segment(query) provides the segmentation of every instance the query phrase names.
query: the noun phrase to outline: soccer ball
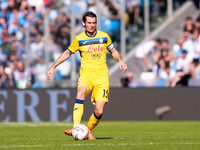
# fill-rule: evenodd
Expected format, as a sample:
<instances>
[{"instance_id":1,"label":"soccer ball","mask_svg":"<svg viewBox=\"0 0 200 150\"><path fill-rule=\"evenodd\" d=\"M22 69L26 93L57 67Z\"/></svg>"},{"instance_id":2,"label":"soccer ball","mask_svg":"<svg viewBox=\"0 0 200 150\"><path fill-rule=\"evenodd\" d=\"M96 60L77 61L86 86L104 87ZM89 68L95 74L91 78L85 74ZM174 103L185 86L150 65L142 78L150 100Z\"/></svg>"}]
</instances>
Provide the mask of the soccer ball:
<instances>
[{"instance_id":1,"label":"soccer ball","mask_svg":"<svg viewBox=\"0 0 200 150\"><path fill-rule=\"evenodd\" d=\"M83 124L79 124L75 126L74 126L72 130L72 136L77 140L85 140L88 136L88 132L89 132L88 128L84 125Z\"/></svg>"}]
</instances>

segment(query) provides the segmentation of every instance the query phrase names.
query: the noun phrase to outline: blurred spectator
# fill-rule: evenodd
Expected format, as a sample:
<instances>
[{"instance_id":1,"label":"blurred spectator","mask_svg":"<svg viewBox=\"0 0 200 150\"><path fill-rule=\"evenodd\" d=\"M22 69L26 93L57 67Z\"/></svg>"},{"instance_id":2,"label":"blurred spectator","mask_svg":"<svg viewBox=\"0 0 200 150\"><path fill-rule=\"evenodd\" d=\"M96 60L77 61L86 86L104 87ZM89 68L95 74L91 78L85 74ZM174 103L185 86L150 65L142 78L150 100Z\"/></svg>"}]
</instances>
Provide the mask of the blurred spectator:
<instances>
[{"instance_id":1,"label":"blurred spectator","mask_svg":"<svg viewBox=\"0 0 200 150\"><path fill-rule=\"evenodd\" d=\"M194 58L192 62L189 67L190 67L191 77L194 78L199 79L200 77L200 66L199 59L198 58Z\"/></svg>"},{"instance_id":2,"label":"blurred spectator","mask_svg":"<svg viewBox=\"0 0 200 150\"><path fill-rule=\"evenodd\" d=\"M43 59L44 55L44 42L42 40L42 36L39 34L37 34L36 37L35 42L34 42L30 44L31 56L35 64L41 61L43 61L44 57Z\"/></svg>"},{"instance_id":3,"label":"blurred spectator","mask_svg":"<svg viewBox=\"0 0 200 150\"><path fill-rule=\"evenodd\" d=\"M96 14L97 14L97 10L95 4L95 0L88 0L88 2L87 9L88 7L87 11L91 11L95 13Z\"/></svg>"},{"instance_id":4,"label":"blurred spectator","mask_svg":"<svg viewBox=\"0 0 200 150\"><path fill-rule=\"evenodd\" d=\"M68 26L67 25L63 25L59 27L58 30L57 34L55 35L57 36L56 39L56 43L59 44L59 45L62 49L62 51L65 51L70 44L70 30Z\"/></svg>"},{"instance_id":5,"label":"blurred spectator","mask_svg":"<svg viewBox=\"0 0 200 150\"><path fill-rule=\"evenodd\" d=\"M6 37L9 37L10 34L8 32L8 26L7 26L3 28L2 35Z\"/></svg>"},{"instance_id":6,"label":"blurred spectator","mask_svg":"<svg viewBox=\"0 0 200 150\"><path fill-rule=\"evenodd\" d=\"M7 16L7 9L8 11L7 6L8 8L7 0L5 1L6 0L2 1L1 2L1 6L0 17L6 18Z\"/></svg>"},{"instance_id":7,"label":"blurred spectator","mask_svg":"<svg viewBox=\"0 0 200 150\"><path fill-rule=\"evenodd\" d=\"M7 0L8 8L7 7L8 11L12 11L12 10L15 6L15 1L13 0Z\"/></svg>"},{"instance_id":8,"label":"blurred spectator","mask_svg":"<svg viewBox=\"0 0 200 150\"><path fill-rule=\"evenodd\" d=\"M121 87L128 87L128 78L121 78Z\"/></svg>"},{"instance_id":9,"label":"blurred spectator","mask_svg":"<svg viewBox=\"0 0 200 150\"><path fill-rule=\"evenodd\" d=\"M106 9L104 9L100 10L104 12L100 12L102 13L101 22L101 30L108 33L111 37L112 40L115 41L119 41L120 29L119 31L120 27L120 19L121 15L120 12L117 7L118 3L114 0L115 1L104 0L106 1L103 1L105 5L100 4ZM115 38L117 39L114 39Z\"/></svg>"},{"instance_id":10,"label":"blurred spectator","mask_svg":"<svg viewBox=\"0 0 200 150\"><path fill-rule=\"evenodd\" d=\"M153 40L145 42L138 46L135 52L135 56L136 58L141 60L142 61L138 61L137 67L139 67L144 71L148 70L151 71L152 69L152 62L151 63L148 57L151 53L153 56L152 60L153 62L157 62L158 58L157 57L156 52L161 43L161 40L159 39L155 39L157 40Z\"/></svg>"},{"instance_id":11,"label":"blurred spectator","mask_svg":"<svg viewBox=\"0 0 200 150\"><path fill-rule=\"evenodd\" d=\"M29 19L31 22L31 24L35 24L38 18L39 20L40 16L40 13L38 12L36 12L36 7L34 6L30 7L28 7L28 11L29 9L28 13Z\"/></svg>"},{"instance_id":12,"label":"blurred spectator","mask_svg":"<svg viewBox=\"0 0 200 150\"><path fill-rule=\"evenodd\" d=\"M12 76L9 76L9 75L5 73L5 70L4 65L0 65L0 88L9 88L14 87L14 82Z\"/></svg>"},{"instance_id":13,"label":"blurred spectator","mask_svg":"<svg viewBox=\"0 0 200 150\"><path fill-rule=\"evenodd\" d=\"M198 85L199 84L198 81L200 78L200 66L199 59L196 57L195 57L192 62L192 63L189 64L189 73L187 77L186 79L186 77L182 77L178 83L176 84L181 83L181 85L190 86Z\"/></svg>"},{"instance_id":14,"label":"blurred spectator","mask_svg":"<svg viewBox=\"0 0 200 150\"><path fill-rule=\"evenodd\" d=\"M177 43L177 45L176 43L173 47L173 55L175 60L177 60L179 56L181 56L183 48L182 50L182 48L183 42L184 44L184 39L182 38L180 38Z\"/></svg>"},{"instance_id":15,"label":"blurred spectator","mask_svg":"<svg viewBox=\"0 0 200 150\"><path fill-rule=\"evenodd\" d=\"M195 28L195 26L193 22L193 20L189 15L186 19L185 25L183 31L186 32L192 33L194 28Z\"/></svg>"},{"instance_id":16,"label":"blurred spectator","mask_svg":"<svg viewBox=\"0 0 200 150\"><path fill-rule=\"evenodd\" d=\"M160 57L157 62L153 64L152 71L153 72L158 76L160 75L160 71L161 73L164 69L165 71L165 67L167 63L166 64L164 58L162 58Z\"/></svg>"},{"instance_id":17,"label":"blurred spectator","mask_svg":"<svg viewBox=\"0 0 200 150\"><path fill-rule=\"evenodd\" d=\"M131 28L136 27L138 20L139 16L140 0L126 0L127 10L126 10L128 14L129 18L129 24ZM138 29L134 29L132 30L136 30Z\"/></svg>"},{"instance_id":18,"label":"blurred spectator","mask_svg":"<svg viewBox=\"0 0 200 150\"><path fill-rule=\"evenodd\" d=\"M82 27L81 23L82 21L82 15L87 9L87 2L84 0L74 0L75 10L75 16L76 22L76 26L81 25ZM67 13L71 14L71 1L65 1L66 5L66 7L67 9L66 8Z\"/></svg>"},{"instance_id":19,"label":"blurred spectator","mask_svg":"<svg viewBox=\"0 0 200 150\"><path fill-rule=\"evenodd\" d=\"M8 12L7 20L8 26L8 30L9 34L16 33L14 32L18 31L19 28L18 23L18 19L20 18L19 13L19 11L14 7L11 12Z\"/></svg>"},{"instance_id":20,"label":"blurred spectator","mask_svg":"<svg viewBox=\"0 0 200 150\"><path fill-rule=\"evenodd\" d=\"M16 7L19 11L19 9L21 5L22 0L15 0L15 9Z\"/></svg>"},{"instance_id":21,"label":"blurred spectator","mask_svg":"<svg viewBox=\"0 0 200 150\"><path fill-rule=\"evenodd\" d=\"M55 35L51 33L50 36L49 41L50 39L49 44L49 52L53 54L61 54L62 52L62 50L60 46L59 46L54 42L56 37L55 36Z\"/></svg>"},{"instance_id":22,"label":"blurred spectator","mask_svg":"<svg viewBox=\"0 0 200 150\"><path fill-rule=\"evenodd\" d=\"M163 79L167 81L171 84L171 83L174 79L176 75L176 74L175 70L171 69L169 65L170 64L166 64L164 69L161 69L159 73L159 76L158 77Z\"/></svg>"},{"instance_id":23,"label":"blurred spectator","mask_svg":"<svg viewBox=\"0 0 200 150\"><path fill-rule=\"evenodd\" d=\"M198 30L199 34L200 32L200 16L196 19L195 26Z\"/></svg>"},{"instance_id":24,"label":"blurred spectator","mask_svg":"<svg viewBox=\"0 0 200 150\"><path fill-rule=\"evenodd\" d=\"M133 73L131 72L127 72L125 76L126 77L121 78L121 86L119 87L126 87L133 88L137 87L137 85L134 81L133 77Z\"/></svg>"},{"instance_id":25,"label":"blurred spectator","mask_svg":"<svg viewBox=\"0 0 200 150\"><path fill-rule=\"evenodd\" d=\"M107 0L106 3L107 8L108 6L109 14L109 18L115 20L120 20L120 13L115 6L113 2L114 1L111 1Z\"/></svg>"},{"instance_id":26,"label":"blurred spectator","mask_svg":"<svg viewBox=\"0 0 200 150\"><path fill-rule=\"evenodd\" d=\"M200 33L198 29L199 28L195 28L193 32L194 45L195 53L198 57L199 59L200 57Z\"/></svg>"},{"instance_id":27,"label":"blurred spectator","mask_svg":"<svg viewBox=\"0 0 200 150\"><path fill-rule=\"evenodd\" d=\"M61 14L59 14L57 18L56 18L54 22L53 20L53 26L54 24L53 29L54 27L54 32L56 33L59 27L64 26L68 26L69 20L69 19L65 13Z\"/></svg>"},{"instance_id":28,"label":"blurred spectator","mask_svg":"<svg viewBox=\"0 0 200 150\"><path fill-rule=\"evenodd\" d=\"M16 37L16 33L14 33L10 35L10 41L13 42L17 41Z\"/></svg>"},{"instance_id":29,"label":"blurred spectator","mask_svg":"<svg viewBox=\"0 0 200 150\"><path fill-rule=\"evenodd\" d=\"M22 59L21 58L21 54L22 55L17 49L16 42L12 42L11 45L11 50L8 55L8 58L9 62L14 63L18 60Z\"/></svg>"},{"instance_id":30,"label":"blurred spectator","mask_svg":"<svg viewBox=\"0 0 200 150\"><path fill-rule=\"evenodd\" d=\"M188 58L187 60L187 52L188 51L184 50L183 49L182 54L180 58L178 58L177 63L177 72L175 77L171 84L171 87L174 87L180 84L184 86L187 86L188 81L191 76L190 73L189 65L191 61L190 62Z\"/></svg>"},{"instance_id":31,"label":"blurred spectator","mask_svg":"<svg viewBox=\"0 0 200 150\"><path fill-rule=\"evenodd\" d=\"M44 1L42 0L27 0L27 4L30 6L34 6L38 12L42 11L42 10L44 6Z\"/></svg>"},{"instance_id":32,"label":"blurred spectator","mask_svg":"<svg viewBox=\"0 0 200 150\"><path fill-rule=\"evenodd\" d=\"M23 89L28 88L30 88L32 85L32 76L31 69L29 67L25 67L24 63L22 62L24 61L18 60L16 64L16 68L13 73L15 83L17 88Z\"/></svg>"},{"instance_id":33,"label":"blurred spectator","mask_svg":"<svg viewBox=\"0 0 200 150\"><path fill-rule=\"evenodd\" d=\"M6 19L5 17L1 17L0 20L0 33L2 34L3 33L3 29L7 28Z\"/></svg>"},{"instance_id":34,"label":"blurred spectator","mask_svg":"<svg viewBox=\"0 0 200 150\"><path fill-rule=\"evenodd\" d=\"M58 10L61 5L63 5L63 3L61 1L57 0L51 0L49 4L52 10L53 9Z\"/></svg>"},{"instance_id":35,"label":"blurred spectator","mask_svg":"<svg viewBox=\"0 0 200 150\"><path fill-rule=\"evenodd\" d=\"M14 21L10 22L8 29L9 34L12 34L17 32L19 28L18 29L18 25L17 20L12 20Z\"/></svg>"},{"instance_id":36,"label":"blurred spectator","mask_svg":"<svg viewBox=\"0 0 200 150\"><path fill-rule=\"evenodd\" d=\"M109 10L107 6L106 5L106 1L108 0L101 0L99 3L99 8L103 8L105 9L100 9L100 13L102 20L104 20L108 18L109 18Z\"/></svg>"},{"instance_id":37,"label":"blurred spectator","mask_svg":"<svg viewBox=\"0 0 200 150\"><path fill-rule=\"evenodd\" d=\"M27 0L21 0L20 6L18 6L18 10L22 10L22 11L26 9L27 5Z\"/></svg>"},{"instance_id":38,"label":"blurred spectator","mask_svg":"<svg viewBox=\"0 0 200 150\"><path fill-rule=\"evenodd\" d=\"M37 35L41 35L42 37L42 35L39 31L38 26L34 25L36 26L31 26L30 30L30 34L31 40L30 42L35 42L36 40Z\"/></svg>"},{"instance_id":39,"label":"blurred spectator","mask_svg":"<svg viewBox=\"0 0 200 150\"><path fill-rule=\"evenodd\" d=\"M173 58L170 63L170 67L174 70L176 71L176 66L178 58L181 57L182 53L183 49L184 50L182 46L185 40L185 39L181 37L178 41L177 44L176 43L173 47L173 55L172 53L173 57Z\"/></svg>"},{"instance_id":40,"label":"blurred spectator","mask_svg":"<svg viewBox=\"0 0 200 150\"><path fill-rule=\"evenodd\" d=\"M2 48L0 48L0 65L4 65L5 67L7 58L6 54L4 54Z\"/></svg>"},{"instance_id":41,"label":"blurred spectator","mask_svg":"<svg viewBox=\"0 0 200 150\"><path fill-rule=\"evenodd\" d=\"M173 57L172 52L173 51L169 49L169 44L168 40L164 39L166 40L162 40L161 47L162 48L158 51L157 52L158 57L157 55L158 58L163 58L165 62L165 63L169 63L172 59Z\"/></svg>"},{"instance_id":42,"label":"blurred spectator","mask_svg":"<svg viewBox=\"0 0 200 150\"><path fill-rule=\"evenodd\" d=\"M8 57L8 55L11 51L11 42L10 44L8 36L4 35L6 36L3 36L3 44L1 46L2 50L3 48L3 53L5 53Z\"/></svg>"},{"instance_id":43,"label":"blurred spectator","mask_svg":"<svg viewBox=\"0 0 200 150\"><path fill-rule=\"evenodd\" d=\"M187 59L189 59L189 61L192 61L195 55L195 51L194 42L192 36L193 35L187 32L185 32L181 35L183 36L181 37L184 41L182 47L182 49L187 51Z\"/></svg>"},{"instance_id":44,"label":"blurred spectator","mask_svg":"<svg viewBox=\"0 0 200 150\"><path fill-rule=\"evenodd\" d=\"M71 7L70 5L71 1L67 0L62 1L58 0L4 0L1 1L0 20L0 47L2 48L3 52L0 51L0 59L1 63L5 64L8 71L12 76L16 63L20 60L25 60L30 57L32 59L27 61L29 61L33 68L40 64L42 69L46 65L44 61L45 60L44 45L44 28L45 30L44 21L45 13L49 12L50 32L49 44L50 62L69 46L70 42L70 27ZM106 14L108 18L102 17L102 26L104 27L106 22L111 24L105 26L108 27L103 29L111 34L120 27L120 12L119 7L120 5L119 0L110 1L108 0L102 0L99 4L104 4L105 8L101 6L101 14ZM81 23L82 19L82 14L87 10L91 10L96 11L96 0L75 0L75 9L76 23L75 32L78 33L84 28ZM26 35L29 31L29 38L30 36L28 43L32 43L29 45L29 49L26 49L27 40ZM80 56L76 54L76 62L78 66L80 63ZM68 66L72 65L69 59ZM60 69L61 73L65 69ZM64 2L68 5L63 6ZM31 54L31 56L27 56L27 54ZM117 32L117 36L120 34Z\"/></svg>"}]
</instances>

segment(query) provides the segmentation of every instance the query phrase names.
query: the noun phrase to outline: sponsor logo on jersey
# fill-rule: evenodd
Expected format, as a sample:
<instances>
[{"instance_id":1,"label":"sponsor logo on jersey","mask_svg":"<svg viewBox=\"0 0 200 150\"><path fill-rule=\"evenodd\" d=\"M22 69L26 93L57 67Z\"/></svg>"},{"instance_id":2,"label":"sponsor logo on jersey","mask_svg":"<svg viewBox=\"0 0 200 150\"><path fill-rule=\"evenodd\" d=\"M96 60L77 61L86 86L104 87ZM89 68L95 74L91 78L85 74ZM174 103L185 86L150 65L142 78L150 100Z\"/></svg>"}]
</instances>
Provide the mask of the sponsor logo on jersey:
<instances>
[{"instance_id":1,"label":"sponsor logo on jersey","mask_svg":"<svg viewBox=\"0 0 200 150\"><path fill-rule=\"evenodd\" d=\"M88 42L86 41L82 44L86 44Z\"/></svg>"},{"instance_id":2,"label":"sponsor logo on jersey","mask_svg":"<svg viewBox=\"0 0 200 150\"><path fill-rule=\"evenodd\" d=\"M101 59L101 53L93 53L92 55L91 53L91 58L94 59Z\"/></svg>"},{"instance_id":3,"label":"sponsor logo on jersey","mask_svg":"<svg viewBox=\"0 0 200 150\"><path fill-rule=\"evenodd\" d=\"M103 51L104 48L99 45L95 47L96 46L91 45L90 47L89 45L88 51L87 49L86 53L91 53L96 52Z\"/></svg>"}]
</instances>

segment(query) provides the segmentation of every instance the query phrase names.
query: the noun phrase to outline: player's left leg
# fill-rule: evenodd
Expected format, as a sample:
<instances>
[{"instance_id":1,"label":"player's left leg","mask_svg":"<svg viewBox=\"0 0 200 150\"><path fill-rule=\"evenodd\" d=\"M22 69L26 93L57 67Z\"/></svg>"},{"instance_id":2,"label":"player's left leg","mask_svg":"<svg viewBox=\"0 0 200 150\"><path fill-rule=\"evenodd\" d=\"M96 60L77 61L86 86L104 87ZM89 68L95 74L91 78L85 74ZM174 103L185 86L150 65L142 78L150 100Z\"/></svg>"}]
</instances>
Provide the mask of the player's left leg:
<instances>
[{"instance_id":1,"label":"player's left leg","mask_svg":"<svg viewBox=\"0 0 200 150\"><path fill-rule=\"evenodd\" d=\"M91 132L92 132L92 131L98 124L101 118L104 111L105 106L106 102L100 101L96 101L94 113L92 114L89 120L88 124L87 128L88 126L89 132L88 139L91 140L96 140L96 138L94 138L94 137Z\"/></svg>"}]
</instances>

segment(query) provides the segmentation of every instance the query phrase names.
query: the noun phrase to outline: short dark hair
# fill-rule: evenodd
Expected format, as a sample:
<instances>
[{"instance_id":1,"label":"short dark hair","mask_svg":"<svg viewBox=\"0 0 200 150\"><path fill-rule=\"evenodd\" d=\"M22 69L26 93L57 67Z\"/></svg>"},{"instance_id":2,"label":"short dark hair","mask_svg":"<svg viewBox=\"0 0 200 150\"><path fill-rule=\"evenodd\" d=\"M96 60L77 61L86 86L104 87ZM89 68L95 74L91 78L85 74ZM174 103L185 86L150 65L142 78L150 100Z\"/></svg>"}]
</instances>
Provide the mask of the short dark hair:
<instances>
[{"instance_id":1,"label":"short dark hair","mask_svg":"<svg viewBox=\"0 0 200 150\"><path fill-rule=\"evenodd\" d=\"M199 63L199 59L198 58L194 58L192 62L195 63Z\"/></svg>"},{"instance_id":2,"label":"short dark hair","mask_svg":"<svg viewBox=\"0 0 200 150\"><path fill-rule=\"evenodd\" d=\"M86 20L86 17L89 17L94 18L94 16L97 20L97 15L91 11L86 12L83 16L82 20L85 24Z\"/></svg>"},{"instance_id":3,"label":"short dark hair","mask_svg":"<svg viewBox=\"0 0 200 150\"><path fill-rule=\"evenodd\" d=\"M160 38L159 38L158 37L155 41L159 43L160 45L162 41Z\"/></svg>"},{"instance_id":4,"label":"short dark hair","mask_svg":"<svg viewBox=\"0 0 200 150\"><path fill-rule=\"evenodd\" d=\"M167 39L163 39L162 42L170 43L169 42Z\"/></svg>"},{"instance_id":5,"label":"short dark hair","mask_svg":"<svg viewBox=\"0 0 200 150\"><path fill-rule=\"evenodd\" d=\"M186 18L186 22L188 20L192 20L192 17L191 16L187 16Z\"/></svg>"}]
</instances>

